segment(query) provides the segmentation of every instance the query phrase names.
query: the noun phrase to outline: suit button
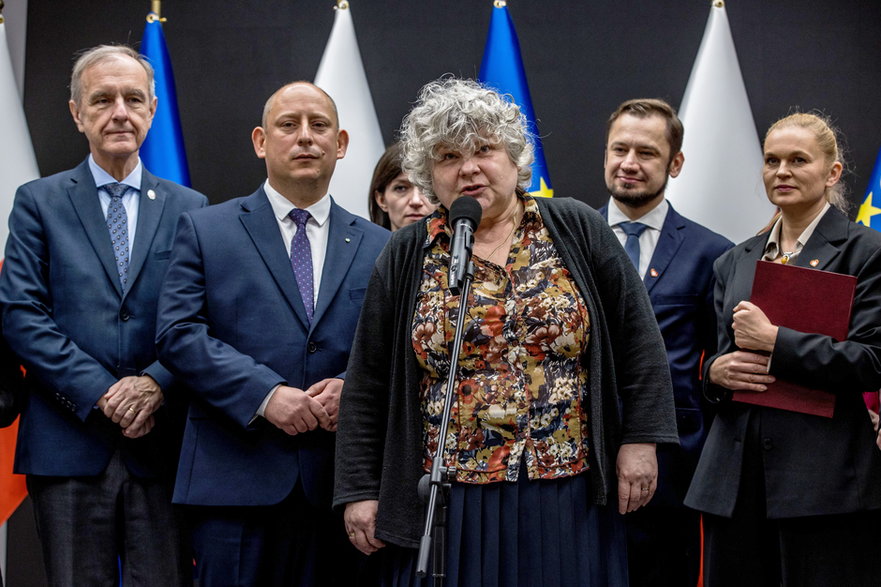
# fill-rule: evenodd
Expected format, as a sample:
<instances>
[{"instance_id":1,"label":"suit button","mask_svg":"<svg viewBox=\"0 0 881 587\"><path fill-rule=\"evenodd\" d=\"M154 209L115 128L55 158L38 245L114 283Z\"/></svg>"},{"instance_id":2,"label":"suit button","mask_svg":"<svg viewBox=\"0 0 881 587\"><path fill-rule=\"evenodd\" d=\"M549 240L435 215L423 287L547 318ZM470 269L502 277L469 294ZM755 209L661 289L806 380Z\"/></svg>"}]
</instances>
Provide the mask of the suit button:
<instances>
[{"instance_id":1,"label":"suit button","mask_svg":"<svg viewBox=\"0 0 881 587\"><path fill-rule=\"evenodd\" d=\"M126 310L122 310L119 316L122 321L127 321L131 318L131 314L127 311Z\"/></svg>"},{"instance_id":2,"label":"suit button","mask_svg":"<svg viewBox=\"0 0 881 587\"><path fill-rule=\"evenodd\" d=\"M317 344L311 341L310 341L307 346L307 351L310 353L315 353L318 349Z\"/></svg>"},{"instance_id":3,"label":"suit button","mask_svg":"<svg viewBox=\"0 0 881 587\"><path fill-rule=\"evenodd\" d=\"M773 448L773 440L767 437L762 439L762 447L766 450L772 450Z\"/></svg>"}]
</instances>

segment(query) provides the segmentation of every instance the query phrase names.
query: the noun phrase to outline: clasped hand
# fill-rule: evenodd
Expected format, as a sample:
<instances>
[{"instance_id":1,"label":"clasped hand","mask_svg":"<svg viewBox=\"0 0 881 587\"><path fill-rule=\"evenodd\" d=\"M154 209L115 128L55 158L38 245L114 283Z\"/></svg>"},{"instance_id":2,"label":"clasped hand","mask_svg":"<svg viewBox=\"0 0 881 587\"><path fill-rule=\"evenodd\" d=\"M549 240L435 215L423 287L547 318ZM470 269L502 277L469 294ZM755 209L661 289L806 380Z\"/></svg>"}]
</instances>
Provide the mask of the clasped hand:
<instances>
[{"instance_id":1,"label":"clasped hand","mask_svg":"<svg viewBox=\"0 0 881 587\"><path fill-rule=\"evenodd\" d=\"M735 343L741 350L719 356L711 365L709 371L709 380L713 383L735 391L744 391L763 392L767 390L767 385L774 382L775 378L768 374L769 356L752 351L769 352L773 351L779 328L771 323L762 310L754 304L742 300L734 308L732 327Z\"/></svg>"},{"instance_id":2,"label":"clasped hand","mask_svg":"<svg viewBox=\"0 0 881 587\"><path fill-rule=\"evenodd\" d=\"M336 431L340 397L343 381L337 378L329 378L318 382L305 390L283 385L279 386L265 407L264 418L290 436L314 430L319 427L329 431Z\"/></svg>"},{"instance_id":3,"label":"clasped hand","mask_svg":"<svg viewBox=\"0 0 881 587\"><path fill-rule=\"evenodd\" d=\"M126 376L114 383L98 401L97 406L101 409L105 416L121 427L123 435L129 438L136 438L146 435L155 425L154 413L162 403L163 395L160 386L151 376Z\"/></svg>"}]
</instances>

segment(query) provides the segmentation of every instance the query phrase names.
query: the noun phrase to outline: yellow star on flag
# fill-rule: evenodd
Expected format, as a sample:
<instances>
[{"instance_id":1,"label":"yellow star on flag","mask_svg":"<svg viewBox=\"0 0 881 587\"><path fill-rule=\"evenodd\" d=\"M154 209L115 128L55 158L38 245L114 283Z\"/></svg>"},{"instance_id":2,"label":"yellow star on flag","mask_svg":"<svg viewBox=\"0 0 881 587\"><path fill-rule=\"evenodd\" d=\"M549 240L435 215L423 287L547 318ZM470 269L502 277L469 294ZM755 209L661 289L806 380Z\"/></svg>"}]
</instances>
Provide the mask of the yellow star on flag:
<instances>
[{"instance_id":1,"label":"yellow star on flag","mask_svg":"<svg viewBox=\"0 0 881 587\"><path fill-rule=\"evenodd\" d=\"M872 217L881 213L881 208L873 206L873 192L870 192L863 203L861 205L857 214L855 221L869 227L871 227Z\"/></svg>"},{"instance_id":2,"label":"yellow star on flag","mask_svg":"<svg viewBox=\"0 0 881 587\"><path fill-rule=\"evenodd\" d=\"M549 187L545 181L544 177L540 177L540 186L539 190L529 192L531 196L540 197L553 197L554 191ZM878 211L881 212L881 210Z\"/></svg>"}]
</instances>

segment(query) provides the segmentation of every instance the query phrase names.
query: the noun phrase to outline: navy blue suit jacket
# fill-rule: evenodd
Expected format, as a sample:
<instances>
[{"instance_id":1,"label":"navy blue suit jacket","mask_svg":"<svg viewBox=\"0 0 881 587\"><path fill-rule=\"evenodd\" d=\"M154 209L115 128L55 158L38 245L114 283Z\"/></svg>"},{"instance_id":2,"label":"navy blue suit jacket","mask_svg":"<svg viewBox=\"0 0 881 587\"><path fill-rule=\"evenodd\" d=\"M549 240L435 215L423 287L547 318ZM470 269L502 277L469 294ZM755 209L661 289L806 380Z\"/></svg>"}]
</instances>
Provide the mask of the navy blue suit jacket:
<instances>
[{"instance_id":1,"label":"navy blue suit jacket","mask_svg":"<svg viewBox=\"0 0 881 587\"><path fill-rule=\"evenodd\" d=\"M174 498L177 503L218 506L272 505L287 497L299 478L311 502L329 506L332 488L334 434L319 429L291 437L255 414L271 388L282 383L303 389L323 379L343 376L366 287L377 257L390 233L332 203L326 257L313 320L308 324L288 253L268 198L262 188L253 194L181 216L159 312L157 342L161 359L188 384L194 395L186 426Z\"/></svg>"},{"instance_id":2,"label":"navy blue suit jacket","mask_svg":"<svg viewBox=\"0 0 881 587\"><path fill-rule=\"evenodd\" d=\"M680 215L671 205L661 230L661 234L647 271L643 277L665 344L673 386L680 446L663 445L658 448L659 470L658 488L651 505L681 506L706 437L711 417L704 400L700 380L700 365L702 354L713 355L716 345L716 325L713 301L713 262L734 244L728 239ZM605 207L600 210L602 216L609 218Z\"/></svg>"},{"instance_id":3,"label":"navy blue suit jacket","mask_svg":"<svg viewBox=\"0 0 881 587\"><path fill-rule=\"evenodd\" d=\"M115 448L120 447L131 471L141 475L156 475L164 462L174 464L177 448L163 444L164 424L160 412L158 427L139 440L124 439L119 428L95 408L96 402L120 377L143 374L153 377L167 396L173 383L172 374L157 361L154 342L156 307L160 288L168 263L176 225L181 212L208 205L203 195L143 171L137 228L130 261L130 288L122 294L109 235L88 160L76 168L22 185L17 191L9 222L10 227L0 285L4 337L27 369L26 390L16 453L15 472L26 474L61 476L93 476L103 472Z\"/></svg>"}]
</instances>

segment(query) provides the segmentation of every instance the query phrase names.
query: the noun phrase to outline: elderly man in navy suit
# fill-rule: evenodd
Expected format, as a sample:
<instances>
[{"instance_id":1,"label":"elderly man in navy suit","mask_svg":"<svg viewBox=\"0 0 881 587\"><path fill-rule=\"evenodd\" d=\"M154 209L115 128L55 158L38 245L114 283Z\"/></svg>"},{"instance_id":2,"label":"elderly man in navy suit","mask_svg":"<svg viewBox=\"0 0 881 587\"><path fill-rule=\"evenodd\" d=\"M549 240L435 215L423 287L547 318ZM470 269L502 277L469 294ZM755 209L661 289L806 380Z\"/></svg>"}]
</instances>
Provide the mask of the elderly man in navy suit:
<instances>
[{"instance_id":1,"label":"elderly man in navy suit","mask_svg":"<svg viewBox=\"0 0 881 587\"><path fill-rule=\"evenodd\" d=\"M88 139L90 156L76 168L22 185L16 192L0 285L4 337L27 369L14 471L26 475L51 585L118 585L120 560L125 585L191 585L190 557L185 555L171 502L171 481L178 450L170 412L174 406L173 375L157 361L154 340L157 299L167 266L177 221L182 212L208 205L204 195L151 175L139 160L139 149L151 125L157 104L151 65L128 46L100 46L82 53L73 69L69 107L77 127Z\"/></svg>"},{"instance_id":2,"label":"elderly man in navy suit","mask_svg":"<svg viewBox=\"0 0 881 587\"><path fill-rule=\"evenodd\" d=\"M194 395L189 412L174 497L191 515L198 573L201 585L354 585L357 553L347 540L340 516L331 511L334 441L341 388L354 331L375 260L390 233L338 206L327 192L336 161L345 155L349 136L340 127L335 104L325 92L308 82L295 82L276 91L265 104L262 123L251 133L256 156L265 160L268 178L255 193L182 216L160 305L157 339L160 355L174 373L186 380Z\"/></svg>"},{"instance_id":3,"label":"elderly man in navy suit","mask_svg":"<svg viewBox=\"0 0 881 587\"><path fill-rule=\"evenodd\" d=\"M679 215L665 199L667 180L679 174L685 160L681 148L684 129L674 109L661 99L639 99L623 102L609 118L604 164L606 184L612 198L602 211L645 282L664 339L674 388L680 446L665 446L658 449L659 480L657 492L648 506L627 516L631 586L640 587L697 585L700 550L699 514L683 507L683 501L704 442L710 420L699 382L701 358L715 351L716 331L713 302L713 261L734 244L727 239Z\"/></svg>"}]
</instances>

